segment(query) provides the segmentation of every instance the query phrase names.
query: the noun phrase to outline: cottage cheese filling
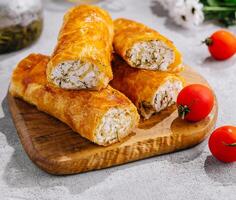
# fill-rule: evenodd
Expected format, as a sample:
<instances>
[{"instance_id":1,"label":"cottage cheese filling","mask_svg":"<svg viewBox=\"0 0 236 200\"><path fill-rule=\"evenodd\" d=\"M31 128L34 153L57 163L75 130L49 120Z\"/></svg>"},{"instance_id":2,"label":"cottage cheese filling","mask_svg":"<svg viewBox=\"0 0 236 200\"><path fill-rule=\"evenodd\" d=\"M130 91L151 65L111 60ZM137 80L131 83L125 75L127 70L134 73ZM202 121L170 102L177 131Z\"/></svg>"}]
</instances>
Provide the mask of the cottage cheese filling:
<instances>
[{"instance_id":1,"label":"cottage cheese filling","mask_svg":"<svg viewBox=\"0 0 236 200\"><path fill-rule=\"evenodd\" d=\"M172 105L176 102L177 97L180 91L183 87L183 86L181 81L172 81L168 80L157 90L152 101L153 102L143 102L140 109L141 113L142 116L146 119L150 118L152 114L159 112L164 109Z\"/></svg>"},{"instance_id":2,"label":"cottage cheese filling","mask_svg":"<svg viewBox=\"0 0 236 200\"><path fill-rule=\"evenodd\" d=\"M127 51L126 55L132 64L134 66L138 68L166 71L169 65L174 62L175 57L174 52L173 50L169 48L166 44L161 41L155 40L151 40L153 41L138 42L133 45L132 48Z\"/></svg>"},{"instance_id":3,"label":"cottage cheese filling","mask_svg":"<svg viewBox=\"0 0 236 200\"><path fill-rule=\"evenodd\" d=\"M55 84L65 89L85 89L92 88L96 87L98 83L102 80L106 83L108 83L108 79L103 73L99 73L98 68L98 67L91 63L84 62L79 60L77 61L68 61L60 63L52 72L51 74L51 78Z\"/></svg>"},{"instance_id":4,"label":"cottage cheese filling","mask_svg":"<svg viewBox=\"0 0 236 200\"><path fill-rule=\"evenodd\" d=\"M166 83L158 89L158 90L155 95L153 102L154 107L156 111L157 112L158 112L175 103L177 99L177 97L179 93L183 86L181 81L176 81L172 82L170 81L166 81Z\"/></svg>"},{"instance_id":5,"label":"cottage cheese filling","mask_svg":"<svg viewBox=\"0 0 236 200\"><path fill-rule=\"evenodd\" d=\"M99 126L97 129L96 134L97 141L99 144L110 143L119 140L119 137L127 135L127 134L132 127L132 118L131 114L129 110L118 108L112 108L107 111L107 112L103 117Z\"/></svg>"}]
</instances>

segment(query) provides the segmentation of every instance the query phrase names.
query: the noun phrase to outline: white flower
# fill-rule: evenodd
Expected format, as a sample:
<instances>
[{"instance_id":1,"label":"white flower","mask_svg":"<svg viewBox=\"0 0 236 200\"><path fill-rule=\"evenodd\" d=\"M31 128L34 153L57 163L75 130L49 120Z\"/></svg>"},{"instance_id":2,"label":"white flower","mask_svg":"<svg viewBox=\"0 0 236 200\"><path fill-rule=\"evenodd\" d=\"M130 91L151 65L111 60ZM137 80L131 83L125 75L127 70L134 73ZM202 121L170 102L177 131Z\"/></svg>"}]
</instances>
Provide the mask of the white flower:
<instances>
[{"instance_id":1,"label":"white flower","mask_svg":"<svg viewBox=\"0 0 236 200\"><path fill-rule=\"evenodd\" d=\"M204 19L203 8L203 4L200 3L199 0L159 0L159 1L165 9L167 9L169 13L169 15L175 22L177 24L187 28L191 28L196 26L202 23Z\"/></svg>"}]
</instances>

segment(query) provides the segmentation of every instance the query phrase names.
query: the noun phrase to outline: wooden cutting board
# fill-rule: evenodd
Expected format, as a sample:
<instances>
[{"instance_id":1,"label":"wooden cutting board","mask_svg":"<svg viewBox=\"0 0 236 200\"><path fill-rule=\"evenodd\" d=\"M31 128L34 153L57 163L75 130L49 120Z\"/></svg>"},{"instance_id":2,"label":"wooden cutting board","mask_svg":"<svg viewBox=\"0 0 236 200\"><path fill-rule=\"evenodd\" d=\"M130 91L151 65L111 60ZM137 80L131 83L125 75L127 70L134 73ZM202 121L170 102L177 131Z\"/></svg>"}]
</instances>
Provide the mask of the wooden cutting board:
<instances>
[{"instance_id":1,"label":"wooden cutting board","mask_svg":"<svg viewBox=\"0 0 236 200\"><path fill-rule=\"evenodd\" d=\"M35 107L30 105L19 99L14 98L8 94L8 101L13 120L22 144L26 152L32 161L39 167L49 173L58 175L67 174L71 174L109 167L157 155L173 152L191 147L203 141L214 127L217 117L217 105L216 101L213 109L210 115L203 121L196 123L188 123L177 118L177 113L175 105L148 120L144 121L141 120L139 126L125 141L106 147L102 147L94 144L83 138L78 134L72 131L69 127L58 120L42 112L38 111ZM208 85L205 79L188 66L182 74L186 79L188 83L200 83Z\"/></svg>"}]
</instances>

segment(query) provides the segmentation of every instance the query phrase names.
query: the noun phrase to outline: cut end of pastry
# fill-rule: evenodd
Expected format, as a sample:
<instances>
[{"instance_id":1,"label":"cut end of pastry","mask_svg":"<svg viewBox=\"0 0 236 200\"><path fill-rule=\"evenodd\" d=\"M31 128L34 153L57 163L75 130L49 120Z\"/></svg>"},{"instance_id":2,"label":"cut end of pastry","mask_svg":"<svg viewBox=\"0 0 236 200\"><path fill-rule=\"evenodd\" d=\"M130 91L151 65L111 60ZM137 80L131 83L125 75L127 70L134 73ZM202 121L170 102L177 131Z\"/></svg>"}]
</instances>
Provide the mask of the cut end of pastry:
<instances>
[{"instance_id":1,"label":"cut end of pastry","mask_svg":"<svg viewBox=\"0 0 236 200\"><path fill-rule=\"evenodd\" d=\"M141 114L145 119L149 119L154 113L157 113L172 105L176 102L177 98L177 97L179 93L183 87L183 85L182 81L178 80L168 80L160 87L159 87L155 94L153 99L152 102L143 102L140 109L141 113Z\"/></svg>"},{"instance_id":2,"label":"cut end of pastry","mask_svg":"<svg viewBox=\"0 0 236 200\"><path fill-rule=\"evenodd\" d=\"M51 73L50 77L53 83L61 88L66 89L100 89L101 86L106 87L109 81L109 80L108 76L107 78L104 73L99 72L99 68L95 65L94 64L78 60L76 61L66 61L59 64L55 67Z\"/></svg>"},{"instance_id":3,"label":"cut end of pastry","mask_svg":"<svg viewBox=\"0 0 236 200\"><path fill-rule=\"evenodd\" d=\"M150 41L143 41L135 43L126 53L126 56L131 66L144 69L153 70L167 71L169 65L175 62L175 55L174 50L167 46L164 42L157 40L152 40Z\"/></svg>"},{"instance_id":4,"label":"cut end of pastry","mask_svg":"<svg viewBox=\"0 0 236 200\"><path fill-rule=\"evenodd\" d=\"M132 113L130 110L121 108L110 108L103 117L99 126L96 131L96 142L97 144L105 146L116 142L127 136L137 124L138 122L138 118L136 114L137 113Z\"/></svg>"}]
</instances>

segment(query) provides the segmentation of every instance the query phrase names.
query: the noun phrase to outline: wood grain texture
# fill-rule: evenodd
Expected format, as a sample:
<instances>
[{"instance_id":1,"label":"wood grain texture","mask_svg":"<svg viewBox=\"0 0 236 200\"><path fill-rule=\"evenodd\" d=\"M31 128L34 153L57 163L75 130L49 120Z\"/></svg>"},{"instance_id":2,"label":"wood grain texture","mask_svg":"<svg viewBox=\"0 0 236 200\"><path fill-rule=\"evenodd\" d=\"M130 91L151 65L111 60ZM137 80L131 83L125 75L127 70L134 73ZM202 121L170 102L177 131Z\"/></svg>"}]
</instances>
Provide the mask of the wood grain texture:
<instances>
[{"instance_id":1,"label":"wood grain texture","mask_svg":"<svg viewBox=\"0 0 236 200\"><path fill-rule=\"evenodd\" d=\"M39 167L49 173L58 175L67 174L72 174L109 167L153 156L172 152L191 147L203 141L214 127L217 117L217 111L218 109L216 100L213 110L210 115L203 121L196 123L188 123L177 118L177 111L175 105L145 121L140 121L139 127L135 129L131 135L126 140L107 147L101 147L90 142L71 130L69 127L56 119L42 112L38 111L35 107L28 104L21 100L8 95L8 101L13 120L22 144L26 152L32 161ZM186 69L182 74L186 79L188 84L193 83L200 83L208 85L205 79L195 72L192 68L186 67Z\"/></svg>"}]
</instances>

